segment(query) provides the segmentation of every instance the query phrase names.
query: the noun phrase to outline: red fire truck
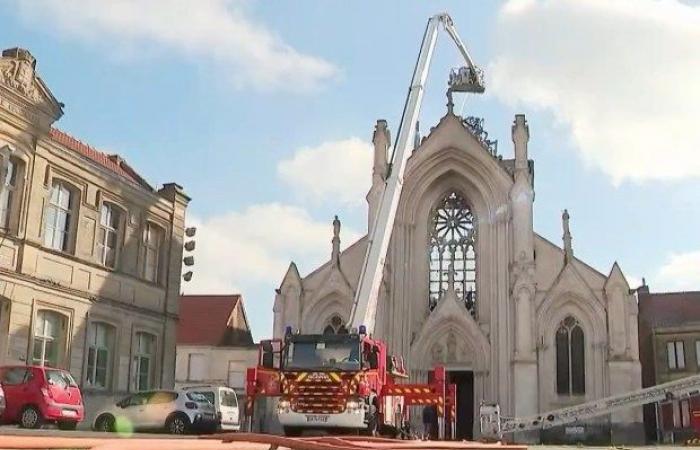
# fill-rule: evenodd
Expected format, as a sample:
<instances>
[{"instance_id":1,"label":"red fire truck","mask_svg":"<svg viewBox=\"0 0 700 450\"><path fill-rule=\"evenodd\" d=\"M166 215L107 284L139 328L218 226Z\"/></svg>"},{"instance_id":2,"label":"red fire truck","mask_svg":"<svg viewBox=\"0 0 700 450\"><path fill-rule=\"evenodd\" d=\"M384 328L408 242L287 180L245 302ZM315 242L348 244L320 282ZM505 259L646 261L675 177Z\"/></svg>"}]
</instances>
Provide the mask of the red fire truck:
<instances>
[{"instance_id":1,"label":"red fire truck","mask_svg":"<svg viewBox=\"0 0 700 450\"><path fill-rule=\"evenodd\" d=\"M287 436L299 435L305 429L322 429L341 433L350 432L383 433L399 435L408 417L408 407L418 405L434 405L439 419L450 430L454 429L455 407L455 386L446 384L444 367L436 367L431 373L430 382L423 384L404 383L407 377L402 360L389 357L384 341L372 339L362 328L356 333L333 335L294 334L288 329L283 340L261 341L259 366L247 369L247 417L252 418L254 401L261 396L278 397L277 416Z\"/></svg>"}]
</instances>

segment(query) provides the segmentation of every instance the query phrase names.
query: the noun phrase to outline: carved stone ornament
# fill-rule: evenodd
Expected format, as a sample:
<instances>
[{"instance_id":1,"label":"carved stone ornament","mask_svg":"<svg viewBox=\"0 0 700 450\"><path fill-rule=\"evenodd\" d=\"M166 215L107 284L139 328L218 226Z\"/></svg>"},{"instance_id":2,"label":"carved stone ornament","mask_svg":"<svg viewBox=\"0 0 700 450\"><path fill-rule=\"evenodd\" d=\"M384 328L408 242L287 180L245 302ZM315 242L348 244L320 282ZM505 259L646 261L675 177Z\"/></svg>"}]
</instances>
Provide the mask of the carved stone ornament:
<instances>
[{"instance_id":1,"label":"carved stone ornament","mask_svg":"<svg viewBox=\"0 0 700 450\"><path fill-rule=\"evenodd\" d=\"M2 52L3 59L0 62L0 81L5 85L16 91L22 95L34 101L38 101L42 98L35 84L35 59L28 51L21 49L9 49Z\"/></svg>"}]
</instances>

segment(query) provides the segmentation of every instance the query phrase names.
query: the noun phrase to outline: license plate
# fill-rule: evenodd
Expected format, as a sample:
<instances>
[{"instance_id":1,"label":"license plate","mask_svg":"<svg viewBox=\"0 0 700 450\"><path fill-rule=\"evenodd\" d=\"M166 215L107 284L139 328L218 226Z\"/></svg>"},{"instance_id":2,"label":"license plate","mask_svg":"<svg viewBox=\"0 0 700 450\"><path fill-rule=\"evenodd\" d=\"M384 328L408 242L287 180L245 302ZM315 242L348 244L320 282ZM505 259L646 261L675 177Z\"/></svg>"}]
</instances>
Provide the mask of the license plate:
<instances>
[{"instance_id":1,"label":"license plate","mask_svg":"<svg viewBox=\"0 0 700 450\"><path fill-rule=\"evenodd\" d=\"M66 409L62 410L62 415L65 416L69 417L73 417L77 416L77 412L73 410L69 410Z\"/></svg>"},{"instance_id":2,"label":"license plate","mask_svg":"<svg viewBox=\"0 0 700 450\"><path fill-rule=\"evenodd\" d=\"M307 422L312 423L327 423L330 416L326 415L306 415L306 418Z\"/></svg>"}]
</instances>

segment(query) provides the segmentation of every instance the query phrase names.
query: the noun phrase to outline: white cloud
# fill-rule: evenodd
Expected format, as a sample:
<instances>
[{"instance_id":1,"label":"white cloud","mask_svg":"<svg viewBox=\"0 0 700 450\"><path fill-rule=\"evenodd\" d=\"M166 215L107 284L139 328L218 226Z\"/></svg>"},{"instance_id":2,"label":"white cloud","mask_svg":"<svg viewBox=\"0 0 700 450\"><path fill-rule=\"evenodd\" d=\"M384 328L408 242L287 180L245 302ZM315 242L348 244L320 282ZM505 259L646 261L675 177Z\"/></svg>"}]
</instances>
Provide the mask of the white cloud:
<instances>
[{"instance_id":1,"label":"white cloud","mask_svg":"<svg viewBox=\"0 0 700 450\"><path fill-rule=\"evenodd\" d=\"M700 250L691 252L672 254L658 272L655 277L651 285L653 290L667 290L671 291L676 290L700 290Z\"/></svg>"},{"instance_id":2,"label":"white cloud","mask_svg":"<svg viewBox=\"0 0 700 450\"><path fill-rule=\"evenodd\" d=\"M197 226L194 274L192 281L182 285L187 293L204 293L208 294L241 292L245 295L248 290L261 287L268 291L268 298L254 301L271 301L274 297L273 289L279 285L291 260L301 263L300 269L317 265L331 256L332 218L326 221L316 221L302 208L275 203L254 205L240 212L234 211L202 219L192 217L187 224ZM346 247L359 237L358 233L343 226L341 233L342 242Z\"/></svg>"},{"instance_id":3,"label":"white cloud","mask_svg":"<svg viewBox=\"0 0 700 450\"><path fill-rule=\"evenodd\" d=\"M45 27L54 28L64 36L69 35L112 49L114 43L127 48L142 43L153 44L184 54L194 63L203 60L212 60L220 66L216 73L235 82L239 87L250 86L263 90L284 90L307 91L318 87L321 83L337 74L337 68L321 58L301 53L286 43L261 23L252 19L244 8L248 3L240 0L112 0L108 2L87 0L23 0L15 3L22 16Z\"/></svg>"},{"instance_id":4,"label":"white cloud","mask_svg":"<svg viewBox=\"0 0 700 450\"><path fill-rule=\"evenodd\" d=\"M278 177L302 197L316 201L328 201L338 204L357 206L364 204L364 198L371 185L372 145L356 137L343 140L326 142L314 147L300 147L291 158L279 162L277 168Z\"/></svg>"},{"instance_id":5,"label":"white cloud","mask_svg":"<svg viewBox=\"0 0 700 450\"><path fill-rule=\"evenodd\" d=\"M572 136L585 161L600 168L617 183L627 180L675 179L700 175L700 128L697 124L700 109L700 5L683 4L673 0L560 0L513 0L502 6L496 26L497 50L489 69L491 89L502 101L548 110L571 128Z\"/></svg>"}]
</instances>

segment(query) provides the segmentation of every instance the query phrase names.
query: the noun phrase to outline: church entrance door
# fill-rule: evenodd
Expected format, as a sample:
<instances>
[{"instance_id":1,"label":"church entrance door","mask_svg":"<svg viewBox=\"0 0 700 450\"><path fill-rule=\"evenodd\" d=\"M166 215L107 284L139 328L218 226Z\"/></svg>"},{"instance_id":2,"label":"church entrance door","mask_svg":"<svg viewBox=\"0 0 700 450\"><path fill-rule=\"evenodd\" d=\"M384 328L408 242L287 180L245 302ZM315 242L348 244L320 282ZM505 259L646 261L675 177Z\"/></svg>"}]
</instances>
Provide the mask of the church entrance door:
<instances>
[{"instance_id":1,"label":"church entrance door","mask_svg":"<svg viewBox=\"0 0 700 450\"><path fill-rule=\"evenodd\" d=\"M458 440L466 439L467 440L473 440L474 410L474 377L472 371L448 371L448 381L456 385L457 408L456 411L456 431L455 435Z\"/></svg>"}]
</instances>

